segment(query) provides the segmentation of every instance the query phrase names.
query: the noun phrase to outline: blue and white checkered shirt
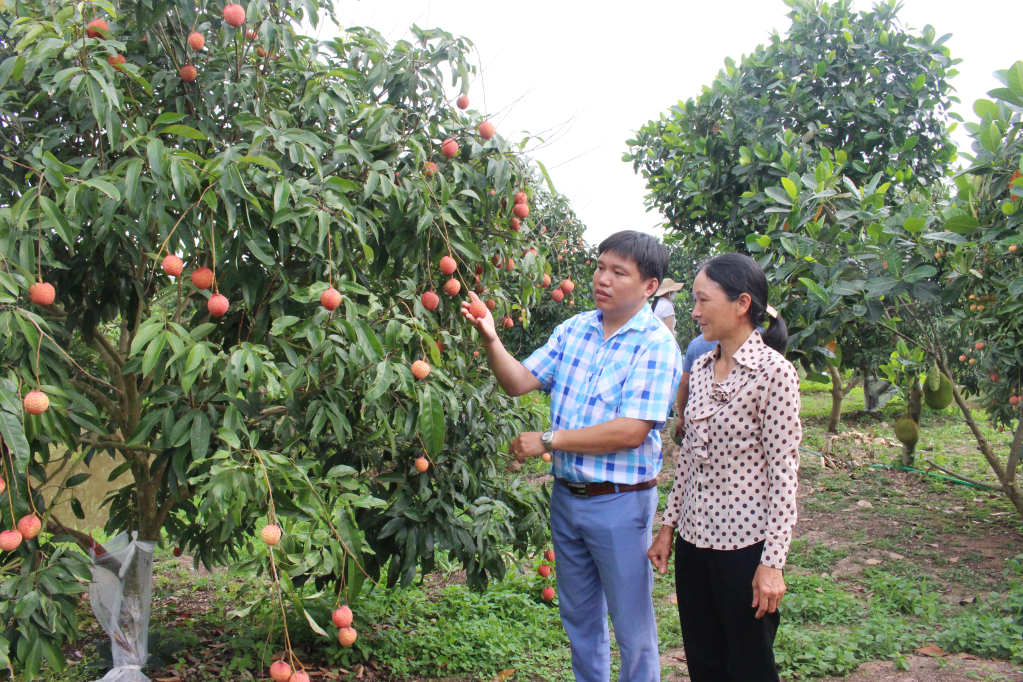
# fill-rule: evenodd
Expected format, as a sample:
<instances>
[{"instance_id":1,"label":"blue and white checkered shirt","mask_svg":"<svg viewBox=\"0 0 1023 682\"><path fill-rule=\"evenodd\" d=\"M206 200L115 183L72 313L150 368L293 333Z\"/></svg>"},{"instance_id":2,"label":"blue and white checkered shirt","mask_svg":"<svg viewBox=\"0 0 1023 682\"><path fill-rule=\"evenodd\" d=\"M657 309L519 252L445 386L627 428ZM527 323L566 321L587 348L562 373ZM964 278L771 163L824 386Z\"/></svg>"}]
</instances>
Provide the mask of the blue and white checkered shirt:
<instances>
[{"instance_id":1,"label":"blue and white checkered shirt","mask_svg":"<svg viewBox=\"0 0 1023 682\"><path fill-rule=\"evenodd\" d=\"M639 448L620 451L606 455L592 455L554 451L552 473L557 477L576 482L610 482L634 485L654 478L663 466L660 434L680 383L682 359L677 343L665 325L645 306L608 340L603 339L602 312L598 310L578 314L557 327L545 346L538 349L523 363L551 395L551 422L553 430L576 429L596 425L621 417L653 421L655 425Z\"/></svg>"}]
</instances>

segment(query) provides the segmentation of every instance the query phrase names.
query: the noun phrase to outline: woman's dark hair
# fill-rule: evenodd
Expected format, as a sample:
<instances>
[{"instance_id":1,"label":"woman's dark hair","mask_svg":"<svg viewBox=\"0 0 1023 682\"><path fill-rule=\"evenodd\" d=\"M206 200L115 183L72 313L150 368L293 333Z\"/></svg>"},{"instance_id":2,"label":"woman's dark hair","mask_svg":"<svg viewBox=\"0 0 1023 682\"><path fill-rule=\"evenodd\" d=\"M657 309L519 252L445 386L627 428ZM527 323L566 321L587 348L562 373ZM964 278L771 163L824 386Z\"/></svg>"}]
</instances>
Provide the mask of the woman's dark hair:
<instances>
[{"instance_id":1,"label":"woman's dark hair","mask_svg":"<svg viewBox=\"0 0 1023 682\"><path fill-rule=\"evenodd\" d=\"M769 288L766 276L756 261L748 256L735 253L726 253L710 259L702 264L699 271L705 273L708 278L719 286L733 303L744 293L750 296L751 302L748 312L749 320L755 329L764 325L768 299ZM767 324L762 336L766 345L784 355L788 339L787 326L780 314L776 317L767 317Z\"/></svg>"}]
</instances>

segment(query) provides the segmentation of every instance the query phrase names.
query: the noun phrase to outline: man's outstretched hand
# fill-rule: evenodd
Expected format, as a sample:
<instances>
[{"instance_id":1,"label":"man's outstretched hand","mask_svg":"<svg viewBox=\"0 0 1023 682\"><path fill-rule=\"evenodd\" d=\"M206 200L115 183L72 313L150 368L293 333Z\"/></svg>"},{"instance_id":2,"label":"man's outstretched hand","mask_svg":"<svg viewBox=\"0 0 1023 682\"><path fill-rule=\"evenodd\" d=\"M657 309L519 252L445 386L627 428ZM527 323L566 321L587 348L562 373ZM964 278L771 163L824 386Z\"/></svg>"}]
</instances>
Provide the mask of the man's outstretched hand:
<instances>
[{"instance_id":1,"label":"man's outstretched hand","mask_svg":"<svg viewBox=\"0 0 1023 682\"><path fill-rule=\"evenodd\" d=\"M480 318L476 318L469 312L469 308L472 303L480 302L479 298L473 291L469 291L470 302L462 301L462 312L465 317L479 333L485 343L493 342L497 340L496 323L491 311L484 306L486 313L484 317Z\"/></svg>"}]
</instances>

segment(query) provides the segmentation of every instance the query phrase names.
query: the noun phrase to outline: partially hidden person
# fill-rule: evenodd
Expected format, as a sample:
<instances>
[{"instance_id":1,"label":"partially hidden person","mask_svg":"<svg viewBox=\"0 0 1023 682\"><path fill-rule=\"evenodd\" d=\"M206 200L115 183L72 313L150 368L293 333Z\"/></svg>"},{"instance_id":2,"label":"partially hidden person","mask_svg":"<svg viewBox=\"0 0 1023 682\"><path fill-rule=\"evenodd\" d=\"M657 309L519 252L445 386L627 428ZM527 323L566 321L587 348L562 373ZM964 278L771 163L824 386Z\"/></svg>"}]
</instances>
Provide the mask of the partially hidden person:
<instances>
[{"instance_id":1,"label":"partially hidden person","mask_svg":"<svg viewBox=\"0 0 1023 682\"><path fill-rule=\"evenodd\" d=\"M654 300L651 306L653 314L674 334L676 323L676 314L673 301L677 296L679 291L683 289L685 285L682 283L677 283L669 278L665 278L654 294Z\"/></svg>"},{"instance_id":2,"label":"partially hidden person","mask_svg":"<svg viewBox=\"0 0 1023 682\"><path fill-rule=\"evenodd\" d=\"M801 435L799 381L795 368L783 355L787 340L786 323L768 303L768 282L757 262L740 254L723 254L704 263L693 283L693 314L706 341L714 343L714 350L699 357L693 365L688 403L684 415L685 434L660 530L649 551L650 562L666 574L675 536L675 568L678 609L689 675L692 682L778 682L773 645L780 619L778 608L786 589L783 572L797 518L796 499Z\"/></svg>"},{"instance_id":3,"label":"partially hidden person","mask_svg":"<svg viewBox=\"0 0 1023 682\"><path fill-rule=\"evenodd\" d=\"M595 310L581 313L558 325L545 345L520 364L501 344L491 313L474 319L463 302L463 312L478 332L495 378L509 395L518 396L539 389L551 394L550 430L518 434L509 447L518 460L552 453L551 529L557 561L557 590L560 615L570 641L573 673L578 682L610 682L610 615L621 660L620 682L652 682L660 679L657 627L652 601L653 571L647 556L658 499L656 480L662 464L660 435L681 377L681 356L673 335L652 313L646 302L662 282L669 258L667 251L650 235L625 230L609 237L600 244L592 285ZM479 299L470 291L471 302Z\"/></svg>"}]
</instances>

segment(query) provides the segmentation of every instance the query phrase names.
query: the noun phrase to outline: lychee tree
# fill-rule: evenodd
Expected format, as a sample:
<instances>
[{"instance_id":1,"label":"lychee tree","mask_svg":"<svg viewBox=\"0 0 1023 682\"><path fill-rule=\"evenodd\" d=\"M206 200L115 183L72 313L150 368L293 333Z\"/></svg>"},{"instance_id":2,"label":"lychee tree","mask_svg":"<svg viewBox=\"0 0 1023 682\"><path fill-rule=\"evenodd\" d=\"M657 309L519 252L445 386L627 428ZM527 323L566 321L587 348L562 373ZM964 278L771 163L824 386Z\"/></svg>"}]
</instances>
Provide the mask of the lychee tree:
<instances>
[{"instance_id":1,"label":"lychee tree","mask_svg":"<svg viewBox=\"0 0 1023 682\"><path fill-rule=\"evenodd\" d=\"M0 501L5 529L26 515L40 518L44 533L0 555L9 577L0 594L0 660L8 652L20 674L35 676L44 656L56 670L64 665L58 644L75 632L73 596L86 572L81 556L59 541L70 538L86 549L90 536L70 528L69 515L83 516L74 493L95 457L117 457L105 531L134 530L145 540L170 541L209 566L237 561L270 579L242 613L273 600L303 613L317 632L325 632L294 596L308 582L325 601L354 604L364 581L409 585L419 570L430 571L438 551L462 563L476 590L504 574L504 554L544 543L546 498L514 481L499 480L505 443L519 431L538 429L542 414L499 391L458 311L480 265L482 286L526 308L540 300L544 246L510 270L493 264L518 255L537 228L528 203L515 202L533 170L469 103L463 111L447 102L446 82L468 97L471 43L441 31L412 28L410 39L391 45L370 28L351 29L321 43L295 32L300 20L336 24L330 4L254 0L246 4L18 2L0 12L0 336L0 421L9 486ZM16 607L19 585L29 585L42 605L33 614ZM48 396L48 409L30 415L24 400L32 390ZM284 532L273 548L253 540L267 524ZM39 295L39 282L53 286L54 300ZM43 505L42 489L53 488L52 504ZM417 360L431 371L413 373Z\"/></svg>"}]
</instances>

